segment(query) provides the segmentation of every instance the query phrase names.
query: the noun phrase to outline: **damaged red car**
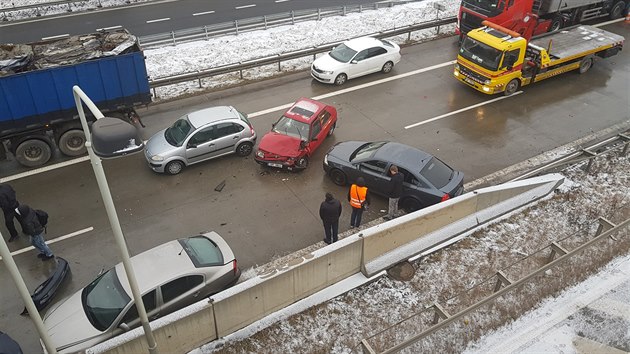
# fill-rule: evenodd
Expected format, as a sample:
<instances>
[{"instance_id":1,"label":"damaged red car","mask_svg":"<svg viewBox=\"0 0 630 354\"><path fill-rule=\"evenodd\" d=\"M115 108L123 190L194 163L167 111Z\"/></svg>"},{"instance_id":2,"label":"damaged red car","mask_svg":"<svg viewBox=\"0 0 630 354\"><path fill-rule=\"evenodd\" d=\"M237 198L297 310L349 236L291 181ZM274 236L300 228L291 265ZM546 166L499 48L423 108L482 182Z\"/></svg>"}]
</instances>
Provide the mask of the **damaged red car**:
<instances>
[{"instance_id":1,"label":"damaged red car","mask_svg":"<svg viewBox=\"0 0 630 354\"><path fill-rule=\"evenodd\" d=\"M326 137L332 135L337 123L337 112L334 107L308 98L300 98L293 105L279 120L272 125L272 130L263 136L259 144L255 159L261 165L295 171L304 169L308 166L310 157L321 144Z\"/></svg>"}]
</instances>

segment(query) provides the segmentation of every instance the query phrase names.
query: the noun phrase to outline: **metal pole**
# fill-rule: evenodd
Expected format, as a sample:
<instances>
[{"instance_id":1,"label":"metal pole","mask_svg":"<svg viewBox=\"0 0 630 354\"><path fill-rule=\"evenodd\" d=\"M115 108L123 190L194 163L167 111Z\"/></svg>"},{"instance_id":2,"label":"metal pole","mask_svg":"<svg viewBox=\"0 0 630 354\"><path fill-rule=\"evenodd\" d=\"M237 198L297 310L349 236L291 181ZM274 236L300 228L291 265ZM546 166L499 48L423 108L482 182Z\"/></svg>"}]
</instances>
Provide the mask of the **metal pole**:
<instances>
[{"instance_id":1,"label":"metal pole","mask_svg":"<svg viewBox=\"0 0 630 354\"><path fill-rule=\"evenodd\" d=\"M45 328L44 324L34 303L23 279L6 243L1 233L0 234L0 255L4 261L5 265L9 272L12 278L28 311L29 316L34 323L41 339L46 349L49 354L56 354L57 352Z\"/></svg>"},{"instance_id":2,"label":"metal pole","mask_svg":"<svg viewBox=\"0 0 630 354\"><path fill-rule=\"evenodd\" d=\"M128 250L118 217L116 211L100 158L94 152L91 143L91 134L89 130L82 104L82 100L97 119L104 117L100 111L83 91L77 86L73 86L73 92L75 101L85 136L85 143L96 178L103 201L114 236L117 245L120 251L124 268L132 293L135 304L142 324L149 349L149 353L154 354L158 354L157 344L150 326L145 308L135 275L132 266Z\"/></svg>"}]
</instances>

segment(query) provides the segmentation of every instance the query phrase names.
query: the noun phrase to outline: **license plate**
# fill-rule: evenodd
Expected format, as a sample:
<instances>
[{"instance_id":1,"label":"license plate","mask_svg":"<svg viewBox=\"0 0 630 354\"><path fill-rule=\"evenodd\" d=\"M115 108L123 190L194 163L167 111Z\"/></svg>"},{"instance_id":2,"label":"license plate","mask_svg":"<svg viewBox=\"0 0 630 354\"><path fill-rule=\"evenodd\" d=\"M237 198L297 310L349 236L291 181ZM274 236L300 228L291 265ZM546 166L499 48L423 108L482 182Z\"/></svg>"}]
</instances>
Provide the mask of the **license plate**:
<instances>
[{"instance_id":1,"label":"license plate","mask_svg":"<svg viewBox=\"0 0 630 354\"><path fill-rule=\"evenodd\" d=\"M464 79L465 81L466 82L472 85L475 85L475 81L471 80L473 79L466 78Z\"/></svg>"},{"instance_id":2,"label":"license plate","mask_svg":"<svg viewBox=\"0 0 630 354\"><path fill-rule=\"evenodd\" d=\"M272 167L281 168L283 167L283 165L278 163L268 163L268 166Z\"/></svg>"}]
</instances>

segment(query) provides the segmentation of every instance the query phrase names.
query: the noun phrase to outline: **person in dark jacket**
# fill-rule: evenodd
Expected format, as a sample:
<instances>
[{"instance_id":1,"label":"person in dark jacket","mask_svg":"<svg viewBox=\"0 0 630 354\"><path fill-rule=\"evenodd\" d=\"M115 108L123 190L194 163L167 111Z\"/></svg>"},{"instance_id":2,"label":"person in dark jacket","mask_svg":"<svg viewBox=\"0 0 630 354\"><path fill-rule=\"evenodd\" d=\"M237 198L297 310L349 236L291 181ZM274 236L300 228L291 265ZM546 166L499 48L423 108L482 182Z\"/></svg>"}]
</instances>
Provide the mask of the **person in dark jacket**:
<instances>
[{"instance_id":1,"label":"person in dark jacket","mask_svg":"<svg viewBox=\"0 0 630 354\"><path fill-rule=\"evenodd\" d=\"M324 243L330 244L338 241L338 231L339 219L342 212L342 206L339 200L335 199L332 194L327 192L325 195L325 201L321 202L319 213L323 223L325 231L325 236Z\"/></svg>"},{"instance_id":2,"label":"person in dark jacket","mask_svg":"<svg viewBox=\"0 0 630 354\"><path fill-rule=\"evenodd\" d=\"M390 188L388 198L389 196L388 214L383 219L388 220L395 218L398 213L398 203L401 196L402 195L404 178L403 174L399 172L397 166L392 164L389 171L391 176L390 181Z\"/></svg>"},{"instance_id":3,"label":"person in dark jacket","mask_svg":"<svg viewBox=\"0 0 630 354\"><path fill-rule=\"evenodd\" d=\"M30 208L28 205L22 204L15 211L21 216L21 223L23 231L30 236L31 245L36 248L40 252L37 257L42 259L43 261L55 258L51 250L46 244L44 240L44 227L41 225L34 209Z\"/></svg>"},{"instance_id":4,"label":"person in dark jacket","mask_svg":"<svg viewBox=\"0 0 630 354\"><path fill-rule=\"evenodd\" d=\"M4 215L6 227L10 234L9 242L13 241L18 237L18 233L15 227L14 218L16 218L20 223L20 216L16 214L15 209L19 206L14 189L8 184L0 184L0 207L2 210Z\"/></svg>"},{"instance_id":5,"label":"person in dark jacket","mask_svg":"<svg viewBox=\"0 0 630 354\"><path fill-rule=\"evenodd\" d=\"M363 210L367 209L367 208L370 203L370 197L368 193L368 189L365 185L364 177L358 177L355 183L351 185L348 194L348 200L352 208L351 221L351 227L359 227L361 221Z\"/></svg>"}]
</instances>

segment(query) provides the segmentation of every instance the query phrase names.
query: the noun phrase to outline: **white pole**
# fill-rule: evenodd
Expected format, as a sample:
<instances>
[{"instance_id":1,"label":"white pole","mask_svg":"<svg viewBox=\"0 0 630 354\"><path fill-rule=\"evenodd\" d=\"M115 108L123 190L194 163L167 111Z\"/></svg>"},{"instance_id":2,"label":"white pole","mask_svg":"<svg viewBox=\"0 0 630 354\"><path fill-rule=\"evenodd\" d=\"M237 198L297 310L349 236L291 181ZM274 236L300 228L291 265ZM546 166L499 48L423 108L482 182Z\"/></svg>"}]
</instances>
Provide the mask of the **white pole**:
<instances>
[{"instance_id":1,"label":"white pole","mask_svg":"<svg viewBox=\"0 0 630 354\"><path fill-rule=\"evenodd\" d=\"M117 245L120 251L124 268L132 293L135 304L142 324L149 349L149 353L154 354L158 354L157 345L149 323L148 318L132 265L126 243L117 214L115 207L100 158L94 152L91 143L91 136L83 108L82 101L86 104L92 113L97 119L103 117L102 113L98 109L91 100L78 86L73 86L73 92L75 101L86 139L85 143L96 178L103 201L114 236Z\"/></svg>"},{"instance_id":2,"label":"white pole","mask_svg":"<svg viewBox=\"0 0 630 354\"><path fill-rule=\"evenodd\" d=\"M51 340L45 328L44 324L34 303L23 279L7 245L0 232L0 255L4 261L7 268L17 288L28 311L29 316L34 323L41 339L46 349L49 354L57 354L56 349Z\"/></svg>"}]
</instances>

